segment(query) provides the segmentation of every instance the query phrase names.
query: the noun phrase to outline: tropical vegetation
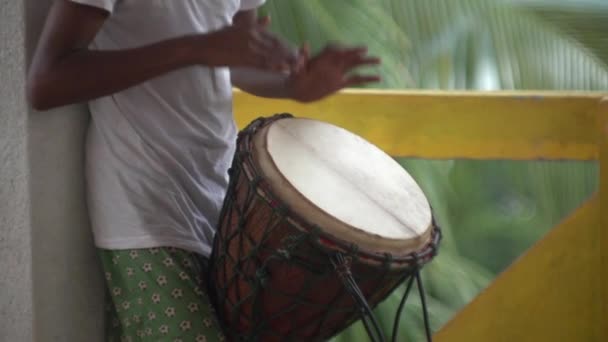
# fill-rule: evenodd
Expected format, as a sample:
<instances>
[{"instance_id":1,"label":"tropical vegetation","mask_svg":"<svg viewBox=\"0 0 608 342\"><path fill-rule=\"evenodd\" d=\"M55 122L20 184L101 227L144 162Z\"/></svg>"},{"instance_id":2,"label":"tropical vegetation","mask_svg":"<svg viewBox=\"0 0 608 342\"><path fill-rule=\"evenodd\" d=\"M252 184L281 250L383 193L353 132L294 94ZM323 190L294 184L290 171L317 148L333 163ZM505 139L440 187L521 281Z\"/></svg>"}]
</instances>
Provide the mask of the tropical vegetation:
<instances>
[{"instance_id":1,"label":"tropical vegetation","mask_svg":"<svg viewBox=\"0 0 608 342\"><path fill-rule=\"evenodd\" d=\"M530 90L608 91L608 2L604 0L269 0L263 10L272 16L272 29L296 45L308 42L316 52L329 42L367 45L372 54L382 57L383 64L372 71L382 74L383 82L375 87L397 89L471 90L481 91ZM439 255L422 273L429 302L429 310L432 328L436 331L547 231L594 192L597 186L597 165L591 162L543 161L525 162L505 161L419 160L400 158L400 162L418 181L428 196L445 236ZM397 341L424 341L419 302L413 296L401 318L401 334ZM388 333L403 291L402 287L377 308L376 313ZM367 335L359 322L333 340L338 341L367 341Z\"/></svg>"}]
</instances>

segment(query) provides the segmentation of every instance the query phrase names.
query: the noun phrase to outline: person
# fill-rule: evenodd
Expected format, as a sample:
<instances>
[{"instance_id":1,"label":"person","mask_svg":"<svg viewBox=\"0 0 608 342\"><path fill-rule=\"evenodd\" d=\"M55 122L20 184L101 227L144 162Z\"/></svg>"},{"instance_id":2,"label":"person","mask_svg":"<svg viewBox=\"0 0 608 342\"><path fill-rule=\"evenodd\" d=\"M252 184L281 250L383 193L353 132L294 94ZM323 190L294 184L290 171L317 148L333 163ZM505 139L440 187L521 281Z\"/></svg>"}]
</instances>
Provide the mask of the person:
<instances>
[{"instance_id":1,"label":"person","mask_svg":"<svg viewBox=\"0 0 608 342\"><path fill-rule=\"evenodd\" d=\"M233 86L259 97L284 98L306 103L316 101L347 87L378 81L378 77L355 74L356 67L380 63L377 59L369 56L365 48L328 46L315 56L311 56L308 47L293 48L268 31L269 18L258 18L256 10L265 0L56 0L51 7L28 74L28 97L33 107L42 111L72 103L88 102L92 118L87 136L86 149L87 202L95 241L105 273L108 293L107 341L216 341L225 338L215 320L212 306L200 282L205 274L205 261L210 255L214 233L229 180L227 172L235 149L237 130L232 113Z\"/></svg>"}]
</instances>

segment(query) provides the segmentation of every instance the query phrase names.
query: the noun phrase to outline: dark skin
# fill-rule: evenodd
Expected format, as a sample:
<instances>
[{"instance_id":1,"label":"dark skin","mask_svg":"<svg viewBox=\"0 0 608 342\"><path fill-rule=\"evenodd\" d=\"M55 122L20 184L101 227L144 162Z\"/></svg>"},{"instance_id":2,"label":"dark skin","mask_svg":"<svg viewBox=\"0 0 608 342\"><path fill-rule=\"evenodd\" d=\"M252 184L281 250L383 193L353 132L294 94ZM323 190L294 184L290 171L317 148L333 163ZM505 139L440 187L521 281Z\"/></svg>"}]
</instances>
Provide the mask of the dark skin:
<instances>
[{"instance_id":1,"label":"dark skin","mask_svg":"<svg viewBox=\"0 0 608 342\"><path fill-rule=\"evenodd\" d=\"M176 69L198 65L213 67L230 67L233 71L233 84L247 92L259 96L275 98L287 98L302 102L317 101L344 88L379 81L377 76L349 75L359 66L377 64L379 59L368 57L364 48L344 48L329 46L318 55L310 58L307 48L293 49L267 30L269 18L258 18L255 11L242 11L235 16L233 25L214 32L179 37L132 49L113 51L97 51L87 48L110 14L103 10L62 0L56 0L49 14L29 71L27 88L29 99L33 107L39 110L45 110L60 106L87 101L116 93Z\"/></svg>"}]
</instances>

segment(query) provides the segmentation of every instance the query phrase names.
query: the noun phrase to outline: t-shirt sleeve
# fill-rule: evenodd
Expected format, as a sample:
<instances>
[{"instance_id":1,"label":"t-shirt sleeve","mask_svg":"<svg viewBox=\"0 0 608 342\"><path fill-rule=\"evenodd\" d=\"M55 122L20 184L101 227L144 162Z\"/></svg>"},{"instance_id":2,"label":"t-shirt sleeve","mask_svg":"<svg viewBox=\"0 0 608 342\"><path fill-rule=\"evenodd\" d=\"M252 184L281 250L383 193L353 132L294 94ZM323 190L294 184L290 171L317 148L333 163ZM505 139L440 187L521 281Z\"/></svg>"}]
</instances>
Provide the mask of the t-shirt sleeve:
<instances>
[{"instance_id":1,"label":"t-shirt sleeve","mask_svg":"<svg viewBox=\"0 0 608 342\"><path fill-rule=\"evenodd\" d=\"M241 10L250 10L259 7L264 4L266 0L241 0L240 9Z\"/></svg>"},{"instance_id":2,"label":"t-shirt sleeve","mask_svg":"<svg viewBox=\"0 0 608 342\"><path fill-rule=\"evenodd\" d=\"M71 1L79 4L86 5L98 8L103 9L111 13L113 12L114 8L115 5L118 0L69 0Z\"/></svg>"}]
</instances>

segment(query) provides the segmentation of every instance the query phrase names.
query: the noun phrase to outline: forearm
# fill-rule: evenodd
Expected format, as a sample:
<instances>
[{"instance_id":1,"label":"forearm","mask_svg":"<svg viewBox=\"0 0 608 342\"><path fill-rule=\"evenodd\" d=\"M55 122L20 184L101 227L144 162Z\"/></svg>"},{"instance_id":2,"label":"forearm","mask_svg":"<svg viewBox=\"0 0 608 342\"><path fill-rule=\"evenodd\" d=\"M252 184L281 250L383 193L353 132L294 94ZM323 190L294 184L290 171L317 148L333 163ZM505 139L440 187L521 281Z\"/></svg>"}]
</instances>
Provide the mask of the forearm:
<instances>
[{"instance_id":1,"label":"forearm","mask_svg":"<svg viewBox=\"0 0 608 342\"><path fill-rule=\"evenodd\" d=\"M195 40L202 38L195 36L188 36L169 40L142 47L127 50L109 51L101 51L83 50L71 53L66 56L53 60L47 61L45 65L33 65L29 81L30 87L29 92L30 98L35 107L39 109L45 109L89 100L115 93L173 70L195 64L199 61L200 53L194 53L193 47L202 44L195 44Z\"/></svg>"},{"instance_id":2,"label":"forearm","mask_svg":"<svg viewBox=\"0 0 608 342\"><path fill-rule=\"evenodd\" d=\"M231 68L231 76L232 84L243 91L260 97L271 98L292 98L292 90L289 75L284 73L263 71L261 70L245 68Z\"/></svg>"}]
</instances>

